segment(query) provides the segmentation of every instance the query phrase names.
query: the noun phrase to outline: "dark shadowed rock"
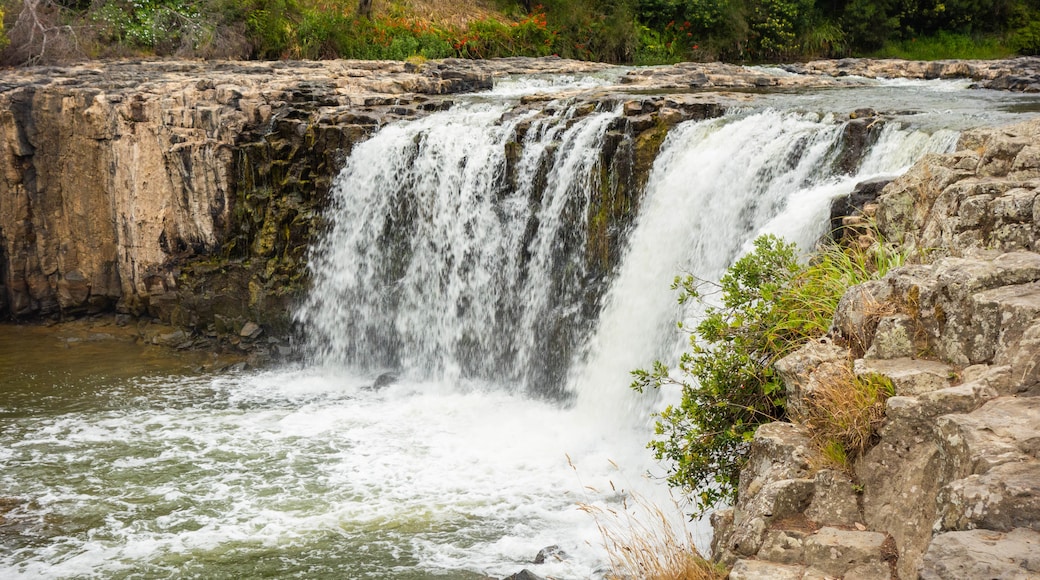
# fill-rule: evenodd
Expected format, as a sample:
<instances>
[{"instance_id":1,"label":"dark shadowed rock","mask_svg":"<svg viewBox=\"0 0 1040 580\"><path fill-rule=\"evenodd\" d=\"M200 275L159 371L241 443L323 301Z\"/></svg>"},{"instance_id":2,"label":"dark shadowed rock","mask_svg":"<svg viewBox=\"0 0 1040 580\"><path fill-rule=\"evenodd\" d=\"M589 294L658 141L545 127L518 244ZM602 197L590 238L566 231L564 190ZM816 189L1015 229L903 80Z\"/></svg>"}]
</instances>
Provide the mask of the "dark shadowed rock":
<instances>
[{"instance_id":1,"label":"dark shadowed rock","mask_svg":"<svg viewBox=\"0 0 1040 580\"><path fill-rule=\"evenodd\" d=\"M539 551L534 560L534 564L542 564L546 562L552 562L565 560L569 558L568 554L557 545L552 545L544 548Z\"/></svg>"},{"instance_id":2,"label":"dark shadowed rock","mask_svg":"<svg viewBox=\"0 0 1040 580\"><path fill-rule=\"evenodd\" d=\"M393 384L399 381L399 376L395 373L389 371L378 376L369 388L372 390L380 390Z\"/></svg>"}]
</instances>

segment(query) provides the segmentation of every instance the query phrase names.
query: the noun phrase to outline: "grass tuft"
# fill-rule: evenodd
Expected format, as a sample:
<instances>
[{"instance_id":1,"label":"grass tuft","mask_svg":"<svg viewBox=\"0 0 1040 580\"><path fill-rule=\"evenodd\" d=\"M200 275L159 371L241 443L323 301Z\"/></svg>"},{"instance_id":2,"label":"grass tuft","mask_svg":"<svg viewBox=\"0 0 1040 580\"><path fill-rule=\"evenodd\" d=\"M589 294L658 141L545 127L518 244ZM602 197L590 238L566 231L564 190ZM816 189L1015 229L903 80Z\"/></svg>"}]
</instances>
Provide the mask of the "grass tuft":
<instances>
[{"instance_id":1,"label":"grass tuft","mask_svg":"<svg viewBox=\"0 0 1040 580\"><path fill-rule=\"evenodd\" d=\"M685 519L677 505L672 516L659 507L636 493L629 493L625 498L620 509L584 504L579 507L595 519L610 561L609 580L721 580L726 577L725 569L703 557L696 548L691 534L684 524Z\"/></svg>"},{"instance_id":2,"label":"grass tuft","mask_svg":"<svg viewBox=\"0 0 1040 580\"><path fill-rule=\"evenodd\" d=\"M823 466L838 468L852 474L852 463L864 454L877 440L877 432L884 420L886 400L895 393L891 379L874 373L857 376L847 366L844 373L831 373L820 377L816 387L806 396L806 411L802 421L810 429L810 436L820 454Z\"/></svg>"}]
</instances>

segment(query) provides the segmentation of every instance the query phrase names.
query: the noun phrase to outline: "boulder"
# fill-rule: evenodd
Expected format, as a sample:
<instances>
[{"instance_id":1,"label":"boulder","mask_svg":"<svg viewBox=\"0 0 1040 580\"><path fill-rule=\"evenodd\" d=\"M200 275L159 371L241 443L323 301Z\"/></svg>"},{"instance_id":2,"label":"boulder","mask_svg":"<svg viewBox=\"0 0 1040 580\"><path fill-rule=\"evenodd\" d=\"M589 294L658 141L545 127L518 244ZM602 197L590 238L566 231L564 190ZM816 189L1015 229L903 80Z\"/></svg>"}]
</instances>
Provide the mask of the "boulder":
<instances>
[{"instance_id":1,"label":"boulder","mask_svg":"<svg viewBox=\"0 0 1040 580\"><path fill-rule=\"evenodd\" d=\"M555 562L565 560L569 558L568 554L558 545L552 545L544 548L539 551L534 560L534 564L542 564L548 562Z\"/></svg>"}]
</instances>

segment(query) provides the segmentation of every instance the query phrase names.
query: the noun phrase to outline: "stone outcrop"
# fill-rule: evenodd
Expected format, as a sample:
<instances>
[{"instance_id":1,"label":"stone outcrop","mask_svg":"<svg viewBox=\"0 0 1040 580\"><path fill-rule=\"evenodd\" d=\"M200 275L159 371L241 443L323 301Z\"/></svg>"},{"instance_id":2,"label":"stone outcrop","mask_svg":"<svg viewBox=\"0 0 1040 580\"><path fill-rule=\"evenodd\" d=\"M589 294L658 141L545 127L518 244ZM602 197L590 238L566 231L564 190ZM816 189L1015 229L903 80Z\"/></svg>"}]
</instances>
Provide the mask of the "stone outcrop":
<instances>
[{"instance_id":1,"label":"stone outcrop","mask_svg":"<svg viewBox=\"0 0 1040 580\"><path fill-rule=\"evenodd\" d=\"M514 58L485 61L444 60L421 63L350 61L253 63L120 61L6 71L0 86L0 319L67 318L111 310L173 324L194 335L223 336L234 342L265 341L285 334L291 324L288 310L307 285L306 250L321 227L331 182L354 145L392 121L420 116L451 106L459 93L490 89L495 79L516 74L593 74L616 79L615 85L567 93L533 94L520 99L519 108L546 109L554 98L583 103L581 111L620 106L625 114L609 132L601 152L605 188L593 197L589 218L589 271L604 274L616 264L627 225L637 211L639 194L669 127L685 120L719 115L731 104L754 98L752 89L825 87L866 81L846 78L852 65L843 61L840 70L806 65L803 74L717 63L692 63L635 69L552 58ZM1031 216L1026 191L995 192L982 182L965 187L959 226L938 222L922 233L918 246L954 237L964 244L1025 247L1031 240L1023 219ZM1023 179L1034 148L1000 138L1001 147L963 155L936 168L953 179L977 161L980 177L1006 168ZM936 74L982 77L1029 73L1032 60L979 64ZM838 163L857 164L856 143L869 143L881 126L868 110L849 126L849 152ZM965 232L980 207L999 198L1000 213L973 242ZM883 218L893 223L917 223L895 203ZM922 75L918 63L880 68L875 76L902 69L904 76ZM263 333L242 333L250 321ZM980 132L976 149L988 138Z\"/></svg>"},{"instance_id":2,"label":"stone outcrop","mask_svg":"<svg viewBox=\"0 0 1040 580\"><path fill-rule=\"evenodd\" d=\"M1040 122L1032 121L1010 127L965 133L955 154L929 156L884 188L875 203L879 233L919 258L917 264L895 269L884 278L849 290L835 315L831 337L809 345L776 364L788 388L790 414L797 418L817 383L852 358L854 374L887 376L894 386L875 445L854 463L853 473L813 468L811 434L798 424L761 426L743 472L736 506L716 515L715 558L734 565L732 578L1040 578L1040 573L1040 382L1040 196L1040 158L1032 151L1040 141Z\"/></svg>"},{"instance_id":3,"label":"stone outcrop","mask_svg":"<svg viewBox=\"0 0 1040 580\"><path fill-rule=\"evenodd\" d=\"M332 181L353 146L393 120L412 118L452 106L455 93L489 89L496 77L519 73L597 73L609 66L556 59L504 59L493 61L443 61L421 64L357 61L266 63L122 62L8 71L0 88L0 318L72 317L111 310L159 320L202 334L250 342L257 331L245 332L248 322L271 337L284 335L290 325L289 308L306 286L306 251L318 231ZM603 181L625 191L605 191L594 201L591 229L602 232L589 259L605 270L620 251L621 220L631 219L638 192L668 128L683 120L721 115L724 99L687 95L630 95L620 91L607 90L564 96L587 103L586 114L601 106L624 106L625 115L610 132L602 156L617 178ZM530 95L519 106L544 109L549 96Z\"/></svg>"},{"instance_id":4,"label":"stone outcrop","mask_svg":"<svg viewBox=\"0 0 1040 580\"><path fill-rule=\"evenodd\" d=\"M785 65L784 69L798 74L823 75L831 78L850 76L870 78L906 78L926 80L960 78L975 80L975 87L1022 92L1040 92L1040 57L1021 57L1012 59L987 61L965 60L909 61L897 59L872 59L854 58L814 61L803 64Z\"/></svg>"}]
</instances>

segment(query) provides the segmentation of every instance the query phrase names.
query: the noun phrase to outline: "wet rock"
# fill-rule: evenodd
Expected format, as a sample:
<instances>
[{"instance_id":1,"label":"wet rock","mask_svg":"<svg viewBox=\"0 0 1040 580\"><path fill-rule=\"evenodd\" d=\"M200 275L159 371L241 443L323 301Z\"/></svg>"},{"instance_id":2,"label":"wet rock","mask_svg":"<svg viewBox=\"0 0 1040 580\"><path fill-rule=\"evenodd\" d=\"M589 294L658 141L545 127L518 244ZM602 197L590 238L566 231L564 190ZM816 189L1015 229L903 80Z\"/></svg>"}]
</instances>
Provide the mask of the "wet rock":
<instances>
[{"instance_id":1,"label":"wet rock","mask_svg":"<svg viewBox=\"0 0 1040 580\"><path fill-rule=\"evenodd\" d=\"M886 179L877 179L856 184L852 192L847 195L834 199L831 204L830 219L832 237L837 241L844 239L846 233L842 227L842 218L859 214L866 205L875 201L883 189L892 180Z\"/></svg>"},{"instance_id":2,"label":"wet rock","mask_svg":"<svg viewBox=\"0 0 1040 580\"><path fill-rule=\"evenodd\" d=\"M398 382L399 378L398 374L391 372L387 372L378 376L369 388L372 390L380 390Z\"/></svg>"},{"instance_id":3,"label":"wet rock","mask_svg":"<svg viewBox=\"0 0 1040 580\"><path fill-rule=\"evenodd\" d=\"M534 564L542 564L548 562L553 562L565 560L569 558L569 556L559 545L552 545L544 548L539 551L534 560Z\"/></svg>"},{"instance_id":4,"label":"wet rock","mask_svg":"<svg viewBox=\"0 0 1040 580\"><path fill-rule=\"evenodd\" d=\"M255 340L263 333L263 328L254 322L250 321L245 323L239 332L239 336L246 339Z\"/></svg>"},{"instance_id":5,"label":"wet rock","mask_svg":"<svg viewBox=\"0 0 1040 580\"><path fill-rule=\"evenodd\" d=\"M546 580L545 578L534 573L527 569L523 569L523 570L515 574L508 576L502 580Z\"/></svg>"}]
</instances>

